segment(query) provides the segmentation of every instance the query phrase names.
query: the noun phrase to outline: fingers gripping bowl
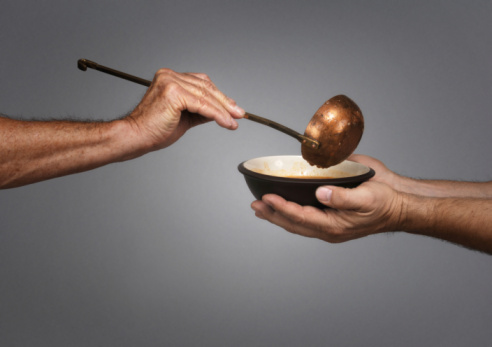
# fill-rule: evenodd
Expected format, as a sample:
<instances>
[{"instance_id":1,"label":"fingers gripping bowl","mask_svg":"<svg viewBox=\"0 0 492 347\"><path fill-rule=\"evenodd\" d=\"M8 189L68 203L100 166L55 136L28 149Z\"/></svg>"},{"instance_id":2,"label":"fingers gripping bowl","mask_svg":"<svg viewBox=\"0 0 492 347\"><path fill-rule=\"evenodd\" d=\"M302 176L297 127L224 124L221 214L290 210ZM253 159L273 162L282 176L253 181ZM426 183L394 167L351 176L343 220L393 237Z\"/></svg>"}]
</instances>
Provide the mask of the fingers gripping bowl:
<instances>
[{"instance_id":1,"label":"fingers gripping bowl","mask_svg":"<svg viewBox=\"0 0 492 347\"><path fill-rule=\"evenodd\" d=\"M376 172L372 169L359 163L346 160L339 164L325 169L312 166L300 156L271 156L255 158L245 161L238 166L238 170L244 175L247 184L250 190L257 199L261 199L264 194L276 194L289 201L295 202L301 205L309 205L317 207L326 207L317 200L315 194L317 188L321 186L328 185L340 186L348 188L353 188L373 177Z\"/></svg>"}]
</instances>

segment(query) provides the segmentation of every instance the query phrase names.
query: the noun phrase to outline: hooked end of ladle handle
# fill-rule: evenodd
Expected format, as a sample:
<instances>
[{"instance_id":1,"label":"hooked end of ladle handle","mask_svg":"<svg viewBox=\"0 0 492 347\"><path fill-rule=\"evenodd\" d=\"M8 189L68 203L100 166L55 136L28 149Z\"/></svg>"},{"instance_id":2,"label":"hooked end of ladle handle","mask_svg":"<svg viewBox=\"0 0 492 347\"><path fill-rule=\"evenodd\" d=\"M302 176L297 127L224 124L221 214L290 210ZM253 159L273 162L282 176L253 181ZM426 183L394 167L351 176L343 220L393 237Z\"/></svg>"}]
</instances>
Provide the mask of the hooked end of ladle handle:
<instances>
[{"instance_id":1,"label":"hooked end of ladle handle","mask_svg":"<svg viewBox=\"0 0 492 347\"><path fill-rule=\"evenodd\" d=\"M78 68L83 71L86 71L88 67L93 68L94 68L98 65L97 64L89 60L85 59L79 59L77 63Z\"/></svg>"}]
</instances>

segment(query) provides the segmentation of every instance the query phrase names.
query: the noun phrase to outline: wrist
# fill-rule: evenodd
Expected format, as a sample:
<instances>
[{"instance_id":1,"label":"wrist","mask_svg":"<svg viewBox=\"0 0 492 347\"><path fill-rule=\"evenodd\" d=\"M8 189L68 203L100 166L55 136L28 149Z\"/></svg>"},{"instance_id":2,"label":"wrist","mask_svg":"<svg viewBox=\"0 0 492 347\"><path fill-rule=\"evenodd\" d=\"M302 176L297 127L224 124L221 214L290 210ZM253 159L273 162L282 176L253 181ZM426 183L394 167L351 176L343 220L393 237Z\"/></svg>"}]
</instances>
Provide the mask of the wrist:
<instances>
[{"instance_id":1,"label":"wrist","mask_svg":"<svg viewBox=\"0 0 492 347\"><path fill-rule=\"evenodd\" d=\"M401 192L411 194L417 194L416 190L415 189L419 183L418 181L412 178L404 176L399 175L395 173L394 176L395 176L393 180L393 188L398 191Z\"/></svg>"},{"instance_id":2,"label":"wrist","mask_svg":"<svg viewBox=\"0 0 492 347\"><path fill-rule=\"evenodd\" d=\"M126 116L126 118L115 120L110 122L111 128L111 137L115 153L117 154L116 161L124 161L133 159L143 155L149 151L146 145L141 141L141 137L138 134L138 129L136 129L136 125L132 124L132 120L129 120Z\"/></svg>"},{"instance_id":3,"label":"wrist","mask_svg":"<svg viewBox=\"0 0 492 347\"><path fill-rule=\"evenodd\" d=\"M399 230L411 233L421 233L424 231L432 228L435 213L434 212L434 205L433 201L436 199L431 198L408 193L401 193L402 199L401 216L398 225Z\"/></svg>"}]
</instances>

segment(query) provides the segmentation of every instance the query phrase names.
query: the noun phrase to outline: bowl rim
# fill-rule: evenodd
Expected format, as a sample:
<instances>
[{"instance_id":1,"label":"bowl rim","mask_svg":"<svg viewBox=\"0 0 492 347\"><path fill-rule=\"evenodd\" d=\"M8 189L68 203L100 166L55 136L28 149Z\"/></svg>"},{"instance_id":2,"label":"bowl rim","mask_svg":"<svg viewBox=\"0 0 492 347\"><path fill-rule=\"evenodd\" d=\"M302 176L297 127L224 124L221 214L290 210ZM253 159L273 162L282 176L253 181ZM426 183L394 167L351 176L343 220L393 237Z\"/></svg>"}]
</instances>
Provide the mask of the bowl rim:
<instances>
[{"instance_id":1,"label":"bowl rim","mask_svg":"<svg viewBox=\"0 0 492 347\"><path fill-rule=\"evenodd\" d=\"M354 162L365 167L369 169L366 173L360 175L338 178L305 178L307 179L299 178L291 178L287 177L275 176L263 174L247 169L244 164L250 160L273 157L298 157L302 158L302 156L290 155L280 155L278 156L268 156L252 158L244 161L238 165L238 169L243 175L262 180L274 182L292 183L299 184L341 184L357 182L363 182L368 180L375 175L375 170L371 168L360 163Z\"/></svg>"}]
</instances>

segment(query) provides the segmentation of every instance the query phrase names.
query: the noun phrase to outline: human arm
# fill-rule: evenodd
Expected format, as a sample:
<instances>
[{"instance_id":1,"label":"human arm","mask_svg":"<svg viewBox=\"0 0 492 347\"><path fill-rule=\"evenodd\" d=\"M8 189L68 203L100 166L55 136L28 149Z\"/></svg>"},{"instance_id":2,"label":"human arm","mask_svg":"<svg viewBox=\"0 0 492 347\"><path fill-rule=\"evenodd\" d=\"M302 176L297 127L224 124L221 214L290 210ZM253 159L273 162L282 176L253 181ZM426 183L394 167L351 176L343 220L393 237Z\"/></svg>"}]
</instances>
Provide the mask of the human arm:
<instances>
[{"instance_id":1,"label":"human arm","mask_svg":"<svg viewBox=\"0 0 492 347\"><path fill-rule=\"evenodd\" d=\"M481 198L459 198L455 197L439 198L431 198L410 194L406 194L404 204L405 209L399 228L410 233L424 235L441 239L473 249L488 253L492 255L492 200Z\"/></svg>"},{"instance_id":2,"label":"human arm","mask_svg":"<svg viewBox=\"0 0 492 347\"><path fill-rule=\"evenodd\" d=\"M114 162L125 161L168 146L175 142L191 127L212 120L221 126L232 130L238 128L235 119L241 118L244 112L234 101L221 93L205 74L179 73L166 69L162 69L157 72L151 85L137 107L127 116L121 119L108 122L24 121L0 117L0 188L11 188L65 175L92 169Z\"/></svg>"},{"instance_id":3,"label":"human arm","mask_svg":"<svg viewBox=\"0 0 492 347\"><path fill-rule=\"evenodd\" d=\"M492 181L484 182L469 182L446 180L435 180L417 179L403 176L396 173L387 168L382 162L370 156L355 154L348 159L361 163L374 169L376 174L373 180L384 183L396 190L402 192L431 197L463 197L486 198L492 198Z\"/></svg>"},{"instance_id":4,"label":"human arm","mask_svg":"<svg viewBox=\"0 0 492 347\"><path fill-rule=\"evenodd\" d=\"M265 195L261 201L255 201L252 205L257 217L267 220L293 233L308 237L317 238L332 243L338 243L374 234L391 231L405 231L410 233L424 235L445 240L487 253L492 254L492 200L476 198L444 198L426 197L397 191L383 183L372 181L353 189L338 187L324 187L317 189L317 198L324 204L332 208L323 210L308 206L303 206L287 201L276 195Z\"/></svg>"}]
</instances>

